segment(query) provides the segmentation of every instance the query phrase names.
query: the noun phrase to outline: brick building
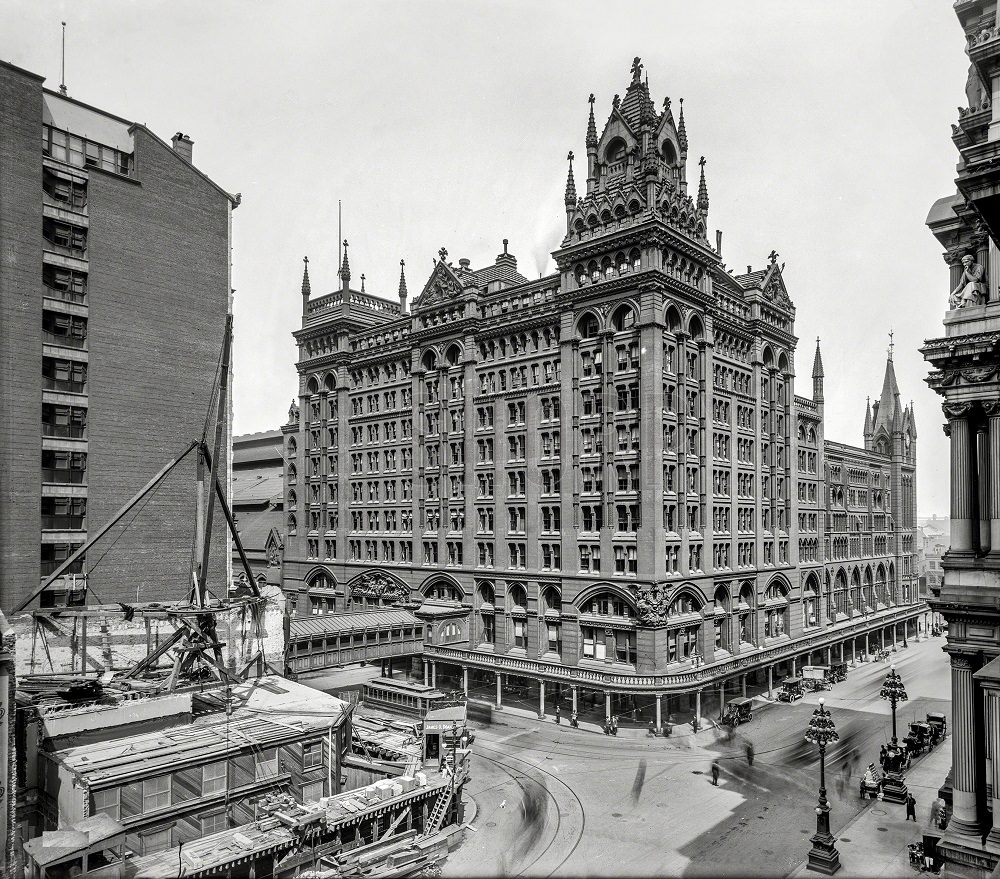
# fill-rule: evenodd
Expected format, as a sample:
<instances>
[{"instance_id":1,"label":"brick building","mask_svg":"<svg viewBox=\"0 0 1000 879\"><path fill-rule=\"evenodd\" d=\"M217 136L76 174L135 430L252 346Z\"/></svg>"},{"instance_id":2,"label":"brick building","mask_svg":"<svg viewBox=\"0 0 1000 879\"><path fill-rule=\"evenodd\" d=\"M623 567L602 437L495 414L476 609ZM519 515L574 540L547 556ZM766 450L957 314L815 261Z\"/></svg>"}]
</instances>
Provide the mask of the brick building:
<instances>
[{"instance_id":1,"label":"brick building","mask_svg":"<svg viewBox=\"0 0 1000 879\"><path fill-rule=\"evenodd\" d=\"M429 623L423 656L431 662L528 677L546 683L584 688L624 694L687 693L808 657L853 654L857 639L914 632L918 607L914 564L916 432L912 408L901 404L890 351L880 394L866 414L863 447L831 443L824 432L824 370L817 342L810 397L796 395L794 309L775 253L763 269L734 274L707 238L709 199L703 160L695 198L687 190L688 141L682 104L676 121L668 99L657 112L636 62L631 82L598 137L592 98L586 141L586 193L578 196L570 153L564 241L554 253L558 273L529 281L506 246L493 265L474 270L467 258L451 264L444 249L411 309L403 271L396 302L353 289L346 241L338 291L313 298L307 266L303 276L298 399L286 424L283 586L301 614L352 611L395 602L412 603Z\"/></svg>"},{"instance_id":2,"label":"brick building","mask_svg":"<svg viewBox=\"0 0 1000 879\"><path fill-rule=\"evenodd\" d=\"M238 202L192 165L192 140L178 133L168 145L146 128L43 87L42 77L0 62L0 247L5 255L0 266L0 605L9 611L36 590L45 578L176 454L202 435L231 301L230 272L231 210ZM150 595L177 597L188 588L194 520L194 456L157 489L138 515L131 515L39 598L47 606L81 598L85 582L93 601L135 600ZM225 581L228 549L223 524L216 529L213 580Z\"/></svg>"}]
</instances>

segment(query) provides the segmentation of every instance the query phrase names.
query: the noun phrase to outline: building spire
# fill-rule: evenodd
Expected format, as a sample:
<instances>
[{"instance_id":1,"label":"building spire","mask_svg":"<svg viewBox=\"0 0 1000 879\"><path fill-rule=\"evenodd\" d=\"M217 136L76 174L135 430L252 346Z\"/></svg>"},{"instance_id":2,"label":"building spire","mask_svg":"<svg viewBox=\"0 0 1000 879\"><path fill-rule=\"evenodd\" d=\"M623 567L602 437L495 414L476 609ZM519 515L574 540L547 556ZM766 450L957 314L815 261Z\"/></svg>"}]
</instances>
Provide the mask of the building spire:
<instances>
[{"instance_id":1,"label":"building spire","mask_svg":"<svg viewBox=\"0 0 1000 879\"><path fill-rule=\"evenodd\" d=\"M341 268L339 272L342 282L342 286L344 290L349 289L351 274L348 256L348 242L345 238L343 241L343 254Z\"/></svg>"},{"instance_id":2,"label":"building spire","mask_svg":"<svg viewBox=\"0 0 1000 879\"><path fill-rule=\"evenodd\" d=\"M821 356L820 343L819 337L817 337L812 373L813 387L813 401L816 403L824 403L824 370Z\"/></svg>"},{"instance_id":3,"label":"building spire","mask_svg":"<svg viewBox=\"0 0 1000 879\"><path fill-rule=\"evenodd\" d=\"M565 203L568 211L576 205L577 199L577 195L573 171L573 166L574 152L569 151L567 158L569 164L567 181L565 193Z\"/></svg>"},{"instance_id":4,"label":"building spire","mask_svg":"<svg viewBox=\"0 0 1000 879\"><path fill-rule=\"evenodd\" d=\"M866 397L866 413L863 433L866 440L869 439L873 431L872 421L871 402L870 397Z\"/></svg>"},{"instance_id":5,"label":"building spire","mask_svg":"<svg viewBox=\"0 0 1000 879\"><path fill-rule=\"evenodd\" d=\"M308 256L303 257L304 268L301 289L302 296L307 300L311 294L311 286L308 271L308 265L309 261Z\"/></svg>"},{"instance_id":6,"label":"building spire","mask_svg":"<svg viewBox=\"0 0 1000 879\"><path fill-rule=\"evenodd\" d=\"M589 149L592 145L595 149L598 144L594 111L595 96L592 92L589 97L589 115L586 139L586 145Z\"/></svg>"},{"instance_id":7,"label":"building spire","mask_svg":"<svg viewBox=\"0 0 1000 879\"><path fill-rule=\"evenodd\" d=\"M680 105L678 127L677 126L679 144L682 158L686 157L688 149L688 141L685 122L683 105L684 99L680 97L679 102Z\"/></svg>"},{"instance_id":8,"label":"building spire","mask_svg":"<svg viewBox=\"0 0 1000 879\"><path fill-rule=\"evenodd\" d=\"M704 156L701 156L699 161L700 169L700 178L697 202L697 208L707 215L709 207L709 200L705 175L705 168L706 160Z\"/></svg>"}]
</instances>

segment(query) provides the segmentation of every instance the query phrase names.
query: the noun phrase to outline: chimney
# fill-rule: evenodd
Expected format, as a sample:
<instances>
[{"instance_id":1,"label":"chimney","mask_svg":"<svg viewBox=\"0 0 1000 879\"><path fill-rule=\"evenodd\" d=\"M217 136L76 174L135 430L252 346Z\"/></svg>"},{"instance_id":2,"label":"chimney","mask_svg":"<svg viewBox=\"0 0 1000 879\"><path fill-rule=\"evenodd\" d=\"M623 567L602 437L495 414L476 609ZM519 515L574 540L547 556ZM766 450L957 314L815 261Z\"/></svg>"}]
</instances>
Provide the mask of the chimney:
<instances>
[{"instance_id":1,"label":"chimney","mask_svg":"<svg viewBox=\"0 0 1000 879\"><path fill-rule=\"evenodd\" d=\"M185 134L178 132L171 138L174 151L189 164L192 163L193 141Z\"/></svg>"},{"instance_id":2,"label":"chimney","mask_svg":"<svg viewBox=\"0 0 1000 879\"><path fill-rule=\"evenodd\" d=\"M722 230L716 230L716 247L717 253L721 258L722 242Z\"/></svg>"},{"instance_id":3,"label":"chimney","mask_svg":"<svg viewBox=\"0 0 1000 879\"><path fill-rule=\"evenodd\" d=\"M462 258L458 261L461 268L467 271L470 270L471 261L467 258Z\"/></svg>"}]
</instances>

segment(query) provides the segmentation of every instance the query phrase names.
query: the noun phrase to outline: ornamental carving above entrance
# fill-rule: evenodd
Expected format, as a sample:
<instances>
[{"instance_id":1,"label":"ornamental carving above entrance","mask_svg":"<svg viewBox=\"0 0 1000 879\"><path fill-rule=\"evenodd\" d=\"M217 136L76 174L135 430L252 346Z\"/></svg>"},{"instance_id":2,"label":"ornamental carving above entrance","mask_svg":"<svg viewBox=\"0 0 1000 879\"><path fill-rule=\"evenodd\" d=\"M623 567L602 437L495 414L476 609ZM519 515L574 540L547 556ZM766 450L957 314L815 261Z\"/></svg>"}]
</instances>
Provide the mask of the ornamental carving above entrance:
<instances>
[{"instance_id":1,"label":"ornamental carving above entrance","mask_svg":"<svg viewBox=\"0 0 1000 879\"><path fill-rule=\"evenodd\" d=\"M374 601L381 601L387 603L406 601L409 596L409 589L406 585L378 572L367 572L358 576L350 585L350 599L355 600L363 598Z\"/></svg>"}]
</instances>

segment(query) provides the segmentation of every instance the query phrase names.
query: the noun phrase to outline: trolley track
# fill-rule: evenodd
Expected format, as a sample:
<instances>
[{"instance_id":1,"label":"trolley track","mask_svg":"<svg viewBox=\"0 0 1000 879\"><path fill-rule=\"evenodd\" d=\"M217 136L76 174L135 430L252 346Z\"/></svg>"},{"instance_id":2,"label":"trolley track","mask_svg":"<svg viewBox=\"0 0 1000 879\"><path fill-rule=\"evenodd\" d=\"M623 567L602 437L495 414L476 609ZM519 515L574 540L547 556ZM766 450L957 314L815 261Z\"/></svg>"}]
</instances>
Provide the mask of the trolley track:
<instances>
[{"instance_id":1,"label":"trolley track","mask_svg":"<svg viewBox=\"0 0 1000 879\"><path fill-rule=\"evenodd\" d=\"M555 875L574 854L584 836L586 825L586 812L582 801L573 789L556 775L542 768L535 763L481 743L477 741L474 745L474 750L482 750L491 752L490 760L499 769L509 776L525 795L530 797L522 781L527 781L538 787L555 808L556 820L550 840L529 864L519 865L516 871L516 875L540 875L548 877ZM559 806L559 800L544 782L530 776L527 771L533 771L558 785L567 792L575 803L580 815L580 827L573 844L557 864L544 873L532 874L532 869L544 858L560 839L563 816ZM527 768L519 771L509 765L505 765L503 761L512 761Z\"/></svg>"}]
</instances>

